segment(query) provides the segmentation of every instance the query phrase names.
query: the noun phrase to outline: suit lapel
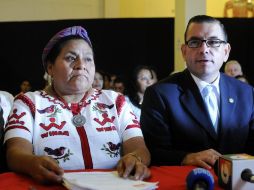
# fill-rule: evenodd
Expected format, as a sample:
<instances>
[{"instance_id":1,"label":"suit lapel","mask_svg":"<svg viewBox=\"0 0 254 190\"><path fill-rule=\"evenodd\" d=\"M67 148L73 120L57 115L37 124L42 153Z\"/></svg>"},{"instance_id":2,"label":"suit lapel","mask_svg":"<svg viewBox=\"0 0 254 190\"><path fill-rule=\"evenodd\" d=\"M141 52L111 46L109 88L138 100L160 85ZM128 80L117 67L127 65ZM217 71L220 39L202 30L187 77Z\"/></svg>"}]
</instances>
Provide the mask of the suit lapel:
<instances>
[{"instance_id":1,"label":"suit lapel","mask_svg":"<svg viewBox=\"0 0 254 190\"><path fill-rule=\"evenodd\" d=\"M219 86L220 84L220 126L224 126L222 127L224 128L220 127L221 132L223 131L221 130L226 130L225 127L227 127L227 121L229 121L232 113L235 108L237 97L235 94L232 94L231 86L225 79L225 75L224 77L222 73Z\"/></svg>"},{"instance_id":2,"label":"suit lapel","mask_svg":"<svg viewBox=\"0 0 254 190\"><path fill-rule=\"evenodd\" d=\"M184 71L185 74L182 82L183 92L182 96L180 98L181 101L184 106L188 111L203 128L210 134L212 138L217 139L217 135L210 119L209 115L207 111L204 103L202 99L202 97L196 84L188 71Z\"/></svg>"}]
</instances>

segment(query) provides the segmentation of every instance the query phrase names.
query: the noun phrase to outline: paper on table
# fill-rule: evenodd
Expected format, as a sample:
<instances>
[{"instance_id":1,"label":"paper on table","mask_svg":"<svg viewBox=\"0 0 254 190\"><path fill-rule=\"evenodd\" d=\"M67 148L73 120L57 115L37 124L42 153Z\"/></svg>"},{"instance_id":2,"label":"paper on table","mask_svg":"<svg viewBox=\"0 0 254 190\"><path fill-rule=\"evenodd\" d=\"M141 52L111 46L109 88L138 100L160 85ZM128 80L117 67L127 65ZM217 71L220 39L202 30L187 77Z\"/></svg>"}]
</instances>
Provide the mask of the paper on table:
<instances>
[{"instance_id":1,"label":"paper on table","mask_svg":"<svg viewBox=\"0 0 254 190\"><path fill-rule=\"evenodd\" d=\"M149 182L140 181L140 180L137 181L129 179L124 179L119 177L116 171L112 171L114 172L77 172L65 173L63 177L64 179L64 186L69 189L74 190L153 190L157 188L158 186L157 187L158 182L153 183Z\"/></svg>"}]
</instances>

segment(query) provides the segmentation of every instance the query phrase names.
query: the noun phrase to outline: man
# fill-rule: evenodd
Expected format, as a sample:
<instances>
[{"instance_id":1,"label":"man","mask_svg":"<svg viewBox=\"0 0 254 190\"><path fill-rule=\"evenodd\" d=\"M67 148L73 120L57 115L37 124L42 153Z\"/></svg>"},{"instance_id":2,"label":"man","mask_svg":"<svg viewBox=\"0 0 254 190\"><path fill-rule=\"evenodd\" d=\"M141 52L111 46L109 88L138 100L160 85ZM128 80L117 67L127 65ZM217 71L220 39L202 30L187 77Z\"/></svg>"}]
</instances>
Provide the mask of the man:
<instances>
[{"instance_id":1,"label":"man","mask_svg":"<svg viewBox=\"0 0 254 190\"><path fill-rule=\"evenodd\" d=\"M224 71L225 74L232 77L235 77L239 75L243 75L242 69L240 63L238 61L234 60L231 60L229 61L225 64Z\"/></svg>"},{"instance_id":2,"label":"man","mask_svg":"<svg viewBox=\"0 0 254 190\"><path fill-rule=\"evenodd\" d=\"M219 72L223 62L227 61L231 48L227 40L227 35L222 24L217 20L209 16L201 15L193 17L189 22L185 34L185 43L181 47L182 53L187 65L187 69L182 72L171 75L167 78L148 88L145 93L141 116L141 124L146 143L151 153L153 165L194 165L208 169L212 167L221 154L238 153L254 153L254 126L253 122L254 116L254 96L252 87L224 74ZM208 100L214 99L209 106L205 104L206 97L202 97L202 93L208 89L209 86L212 90ZM210 111L212 106L217 109Z\"/></svg>"}]
</instances>

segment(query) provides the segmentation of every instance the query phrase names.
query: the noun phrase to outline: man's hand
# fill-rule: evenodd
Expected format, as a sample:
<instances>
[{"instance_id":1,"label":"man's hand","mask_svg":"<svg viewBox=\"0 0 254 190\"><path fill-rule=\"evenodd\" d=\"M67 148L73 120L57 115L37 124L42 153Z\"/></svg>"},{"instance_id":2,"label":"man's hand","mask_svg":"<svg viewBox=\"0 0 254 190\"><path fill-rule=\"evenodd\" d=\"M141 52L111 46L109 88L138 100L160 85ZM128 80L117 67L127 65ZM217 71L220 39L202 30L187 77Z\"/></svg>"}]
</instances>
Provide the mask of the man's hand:
<instances>
[{"instance_id":1,"label":"man's hand","mask_svg":"<svg viewBox=\"0 0 254 190\"><path fill-rule=\"evenodd\" d=\"M146 178L150 177L150 171L147 166L143 164L141 160L136 154L130 153L122 157L122 158L118 163L117 168L119 176L125 178L130 177L136 180L142 180Z\"/></svg>"},{"instance_id":2,"label":"man's hand","mask_svg":"<svg viewBox=\"0 0 254 190\"><path fill-rule=\"evenodd\" d=\"M212 167L218 159L221 155L221 154L213 149L209 149L200 152L187 154L183 160L182 163L182 165L193 165L207 169L211 169L211 165Z\"/></svg>"}]
</instances>

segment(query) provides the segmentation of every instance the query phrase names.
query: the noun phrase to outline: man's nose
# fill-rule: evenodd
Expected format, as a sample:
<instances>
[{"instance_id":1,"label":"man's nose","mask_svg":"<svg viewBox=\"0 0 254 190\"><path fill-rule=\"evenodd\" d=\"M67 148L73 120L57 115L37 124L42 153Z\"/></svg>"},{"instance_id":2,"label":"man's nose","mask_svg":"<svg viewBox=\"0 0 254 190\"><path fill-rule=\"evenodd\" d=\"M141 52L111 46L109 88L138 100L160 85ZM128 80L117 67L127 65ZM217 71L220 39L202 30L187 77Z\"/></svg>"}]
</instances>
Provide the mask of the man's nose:
<instances>
[{"instance_id":1,"label":"man's nose","mask_svg":"<svg viewBox=\"0 0 254 190\"><path fill-rule=\"evenodd\" d=\"M200 49L200 51L205 52L205 53L208 52L209 48L204 40L201 44Z\"/></svg>"}]
</instances>

